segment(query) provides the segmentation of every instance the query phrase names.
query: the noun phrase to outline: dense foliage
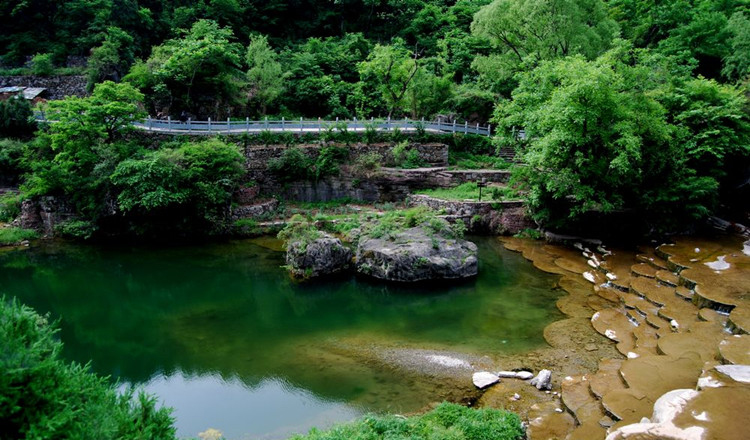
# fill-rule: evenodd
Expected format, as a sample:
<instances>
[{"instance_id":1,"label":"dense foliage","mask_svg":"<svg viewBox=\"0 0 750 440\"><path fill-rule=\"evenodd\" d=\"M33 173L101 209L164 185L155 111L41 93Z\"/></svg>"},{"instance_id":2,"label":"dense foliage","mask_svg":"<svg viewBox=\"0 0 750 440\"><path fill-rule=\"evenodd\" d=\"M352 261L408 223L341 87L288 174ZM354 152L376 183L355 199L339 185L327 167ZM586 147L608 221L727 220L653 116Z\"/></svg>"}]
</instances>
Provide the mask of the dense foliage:
<instances>
[{"instance_id":1,"label":"dense foliage","mask_svg":"<svg viewBox=\"0 0 750 440\"><path fill-rule=\"evenodd\" d=\"M128 231L138 235L208 233L216 232L225 226L227 207L243 173L242 157L237 146L215 139L198 142L167 142L159 144L157 149L150 148L128 136L133 129L130 123L142 115L142 94L128 84L108 81L97 85L89 98L70 98L49 103L48 118L56 120L33 141L25 145L27 161L22 162L31 169L22 187L24 194L29 197L51 195L60 197L70 203L78 219L75 223L60 226L62 234L89 238L95 231L117 234ZM3 152L11 150L3 142Z\"/></svg>"},{"instance_id":2,"label":"dense foliage","mask_svg":"<svg viewBox=\"0 0 750 440\"><path fill-rule=\"evenodd\" d=\"M742 92L735 87L702 78L656 76L654 70L663 59L655 59L646 51L634 51L626 43L591 62L579 56L541 63L538 68L520 75L519 86L514 90L512 99L501 104L497 110L497 119L508 130L514 126L524 127L526 135L522 155L528 166L517 171L517 177L529 186L529 203L538 221L557 226L574 223L586 214L631 210L655 227L675 226L673 222L685 222L708 215L718 206L720 183L728 189L740 183L750 161L750 130ZM506 136L501 141L514 142L511 136Z\"/></svg>"},{"instance_id":3,"label":"dense foliage","mask_svg":"<svg viewBox=\"0 0 750 440\"><path fill-rule=\"evenodd\" d=\"M121 395L109 381L90 372L86 366L64 362L60 357L62 343L57 340L55 326L48 323L48 318L40 315L17 301L0 298L0 439L77 438L120 439L174 439L175 434L169 409L157 407L155 398L142 393L136 395L132 390Z\"/></svg>"},{"instance_id":4,"label":"dense foliage","mask_svg":"<svg viewBox=\"0 0 750 440\"><path fill-rule=\"evenodd\" d=\"M355 423L339 425L325 431L314 429L307 435L294 436L291 440L344 440L355 439L372 440L385 438L396 440L448 439L459 440L517 440L524 437L519 417L514 414L494 409L481 409L477 410L454 404L442 403L429 413L409 418L398 416L368 416Z\"/></svg>"},{"instance_id":5,"label":"dense foliage","mask_svg":"<svg viewBox=\"0 0 750 440\"><path fill-rule=\"evenodd\" d=\"M65 2L0 0L0 13L7 19L0 33L0 53L4 68L26 65L28 70L46 76L72 56L86 56L90 86L106 80L122 81L133 87L117 89L143 102L143 106L114 120L148 114L171 118L296 117L349 118L394 117L433 118L437 116L498 124L498 145L518 147L529 167L515 174L518 181L526 185L536 220L554 226L571 225L591 213L634 211L654 225L698 218L720 211L744 215L738 205L748 195L748 84L750 64L750 14L744 1L676 0L362 0L323 1L177 0L70 0ZM54 129L36 142L37 154L31 154L30 195L84 188L83 195L72 195L78 208L95 217L90 195L99 200L111 190L110 171L134 151L116 132L90 130L85 126ZM51 109L67 116L78 111L73 100ZM38 156L55 156L52 167L39 166ZM26 121L25 110L15 109L13 123ZM84 141L63 141L80 135ZM515 138L521 128L527 136Z\"/></svg>"}]
</instances>

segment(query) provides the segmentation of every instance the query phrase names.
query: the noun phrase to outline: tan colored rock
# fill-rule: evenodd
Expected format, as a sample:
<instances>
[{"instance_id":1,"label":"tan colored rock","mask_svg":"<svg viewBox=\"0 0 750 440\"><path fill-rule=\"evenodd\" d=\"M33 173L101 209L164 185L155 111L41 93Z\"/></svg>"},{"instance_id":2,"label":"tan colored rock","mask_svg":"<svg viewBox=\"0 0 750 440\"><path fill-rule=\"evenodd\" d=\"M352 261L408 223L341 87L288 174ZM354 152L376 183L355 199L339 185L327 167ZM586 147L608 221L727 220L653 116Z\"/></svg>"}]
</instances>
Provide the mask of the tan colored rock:
<instances>
[{"instance_id":1,"label":"tan colored rock","mask_svg":"<svg viewBox=\"0 0 750 440\"><path fill-rule=\"evenodd\" d=\"M651 413L654 401L648 397L645 393L636 389L625 388L627 389L614 390L603 396L602 403L606 411L618 420L627 424L638 422L644 417L648 417Z\"/></svg>"},{"instance_id":2,"label":"tan colored rock","mask_svg":"<svg viewBox=\"0 0 750 440\"><path fill-rule=\"evenodd\" d=\"M621 367L620 371L624 380L631 389L638 390L648 397L653 402L666 392L678 388L695 388L698 379L702 371L703 362L698 354L694 352L688 352L675 356L647 356L626 360Z\"/></svg>"},{"instance_id":3,"label":"tan colored rock","mask_svg":"<svg viewBox=\"0 0 750 440\"><path fill-rule=\"evenodd\" d=\"M589 377L589 384L591 392L600 399L606 394L612 391L626 388L625 384L620 375L619 370L624 360L616 359L602 359L599 363L599 368L597 372Z\"/></svg>"},{"instance_id":4,"label":"tan colored rock","mask_svg":"<svg viewBox=\"0 0 750 440\"><path fill-rule=\"evenodd\" d=\"M631 269L632 274L638 277L645 277L653 279L656 277L656 273L657 269L652 266L652 265L644 263L640 263L632 266Z\"/></svg>"},{"instance_id":5,"label":"tan colored rock","mask_svg":"<svg viewBox=\"0 0 750 440\"><path fill-rule=\"evenodd\" d=\"M733 335L726 338L719 343L719 351L722 359L726 362L733 364L750 364L750 335Z\"/></svg>"}]
</instances>

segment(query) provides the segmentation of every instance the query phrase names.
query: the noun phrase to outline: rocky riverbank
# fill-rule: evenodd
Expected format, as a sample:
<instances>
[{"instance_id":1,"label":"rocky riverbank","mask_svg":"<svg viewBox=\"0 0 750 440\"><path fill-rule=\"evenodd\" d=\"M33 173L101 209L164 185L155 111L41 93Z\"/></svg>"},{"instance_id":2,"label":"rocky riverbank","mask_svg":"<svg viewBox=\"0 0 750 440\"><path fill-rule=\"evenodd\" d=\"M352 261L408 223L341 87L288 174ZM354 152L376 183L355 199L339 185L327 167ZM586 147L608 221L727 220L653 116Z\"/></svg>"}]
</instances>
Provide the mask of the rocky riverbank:
<instances>
[{"instance_id":1,"label":"rocky riverbank","mask_svg":"<svg viewBox=\"0 0 750 440\"><path fill-rule=\"evenodd\" d=\"M552 346L574 342L568 349L569 359L596 352L598 367L573 368L567 364L553 379L552 395L560 397L545 404L535 403L527 409L529 440L553 438L580 439L691 439L696 438L743 439L744 431L740 421L748 419L750 404L750 382L746 376L750 366L750 340L747 334L747 318L750 307L750 258L741 240L732 236L708 240L681 238L655 249L645 247L636 252L590 248L580 245L575 249L516 239L505 239L506 247L520 252L539 269L561 275L560 286L569 295L560 299L557 306L571 318L547 326L545 337ZM506 381L489 389L479 400L480 405L505 406L518 392L518 383ZM591 335L594 330L612 341L606 352L601 350L601 340L587 343L582 335ZM540 394L527 385L521 388L528 394Z\"/></svg>"}]
</instances>

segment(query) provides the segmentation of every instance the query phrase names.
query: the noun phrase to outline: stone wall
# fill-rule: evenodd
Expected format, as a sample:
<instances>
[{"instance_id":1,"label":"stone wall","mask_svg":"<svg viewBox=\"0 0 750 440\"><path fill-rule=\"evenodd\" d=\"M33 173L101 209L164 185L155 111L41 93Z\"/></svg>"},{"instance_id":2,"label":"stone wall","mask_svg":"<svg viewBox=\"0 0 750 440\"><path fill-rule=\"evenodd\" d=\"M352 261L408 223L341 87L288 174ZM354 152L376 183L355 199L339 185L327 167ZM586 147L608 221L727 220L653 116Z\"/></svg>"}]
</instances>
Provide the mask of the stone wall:
<instances>
[{"instance_id":1,"label":"stone wall","mask_svg":"<svg viewBox=\"0 0 750 440\"><path fill-rule=\"evenodd\" d=\"M242 205L232 208L231 213L231 217L233 220L244 219L255 219L269 215L277 210L279 205L279 201L275 199L270 199L268 200L262 201L249 205Z\"/></svg>"},{"instance_id":2,"label":"stone wall","mask_svg":"<svg viewBox=\"0 0 750 440\"><path fill-rule=\"evenodd\" d=\"M282 153L290 147L282 145L270 145L268 146L249 146L245 149L246 165L248 172L248 177L252 180L261 181L270 178L266 172L269 161L281 157ZM331 145L347 148L350 152L347 162L351 163L361 156L374 153L380 156L382 165L394 164L391 152L393 145L388 143L372 144L363 144L359 143L348 146L333 144ZM412 148L416 148L421 158L432 167L444 167L448 165L448 145L431 143L429 144L411 144ZM311 158L316 159L324 145L316 144L304 144L296 146Z\"/></svg>"},{"instance_id":3,"label":"stone wall","mask_svg":"<svg viewBox=\"0 0 750 440\"><path fill-rule=\"evenodd\" d=\"M87 81L86 77L82 75L50 76L46 77L31 75L25 75L23 76L10 76L0 77L0 87L16 86L27 87L37 87L46 88L48 95L45 96L46 99L55 100L64 98L66 96L85 96L87 93L86 89Z\"/></svg>"},{"instance_id":4,"label":"stone wall","mask_svg":"<svg viewBox=\"0 0 750 440\"><path fill-rule=\"evenodd\" d=\"M50 196L42 197L37 200L26 200L22 202L20 216L14 223L23 228L36 230L41 232L46 236L54 236L56 226L63 222L73 219L74 213L73 208L66 202L58 198Z\"/></svg>"}]
</instances>

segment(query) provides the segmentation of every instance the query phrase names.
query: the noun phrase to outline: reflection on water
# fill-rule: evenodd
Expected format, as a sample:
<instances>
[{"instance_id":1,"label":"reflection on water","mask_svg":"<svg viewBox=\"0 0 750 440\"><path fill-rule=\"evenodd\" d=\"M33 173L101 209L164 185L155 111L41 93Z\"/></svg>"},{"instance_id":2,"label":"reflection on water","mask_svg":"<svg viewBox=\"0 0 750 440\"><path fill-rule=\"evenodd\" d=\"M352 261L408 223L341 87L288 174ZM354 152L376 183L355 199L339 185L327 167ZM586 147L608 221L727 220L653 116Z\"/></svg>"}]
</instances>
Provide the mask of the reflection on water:
<instances>
[{"instance_id":1,"label":"reflection on water","mask_svg":"<svg viewBox=\"0 0 750 440\"><path fill-rule=\"evenodd\" d=\"M143 384L176 410L178 434L191 437L209 427L220 429L233 439L245 436L282 438L291 430L305 430L309 425L331 420L345 420L362 411L413 411L438 398L393 369L373 361L369 348L385 344L480 353L521 352L545 343L541 333L546 324L560 316L554 305L557 293L553 288L556 277L539 273L519 255L507 251L493 238L476 238L480 251L480 275L469 282L411 287L378 283L354 277L304 285L294 284L282 269L283 254L249 240L195 247L151 248L109 248L50 243L29 249L0 254L0 285L3 293L16 296L39 311L61 317L61 338L65 343L64 356L80 362L92 361L93 370L129 383Z\"/></svg>"},{"instance_id":2,"label":"reflection on water","mask_svg":"<svg viewBox=\"0 0 750 440\"><path fill-rule=\"evenodd\" d=\"M265 379L253 388L249 388L237 378L225 379L215 375L208 375L186 377L178 373L168 377L156 376L144 385L148 390L158 395L168 396L171 401L180 402L172 413L180 422L181 433L199 433L210 427L220 427L225 437L233 439L280 439L287 438L296 433L306 432L313 427L328 426L337 421L356 418L362 412L339 403L322 400L310 392L298 389L283 381L274 379ZM287 414L295 414L291 421ZM238 425L237 421L247 421Z\"/></svg>"}]
</instances>

